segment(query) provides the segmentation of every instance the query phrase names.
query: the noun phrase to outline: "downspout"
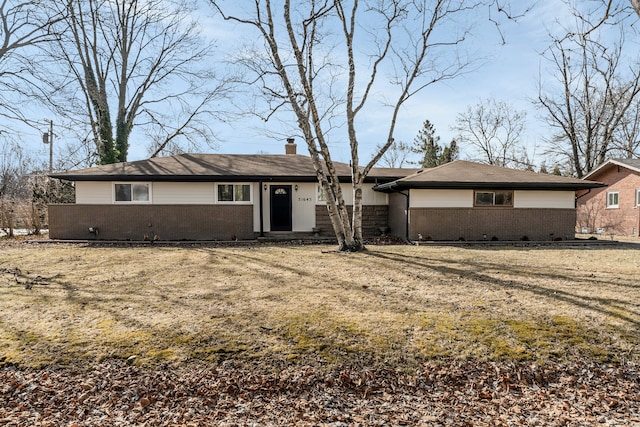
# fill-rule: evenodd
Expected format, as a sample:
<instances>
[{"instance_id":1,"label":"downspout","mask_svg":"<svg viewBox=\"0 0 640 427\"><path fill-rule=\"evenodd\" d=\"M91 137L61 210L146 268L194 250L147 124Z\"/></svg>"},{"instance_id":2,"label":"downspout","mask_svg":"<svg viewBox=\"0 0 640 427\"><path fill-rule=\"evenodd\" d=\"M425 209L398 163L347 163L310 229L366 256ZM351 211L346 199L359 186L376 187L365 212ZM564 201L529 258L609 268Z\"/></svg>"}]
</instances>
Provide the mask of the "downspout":
<instances>
[{"instance_id":1,"label":"downspout","mask_svg":"<svg viewBox=\"0 0 640 427\"><path fill-rule=\"evenodd\" d=\"M259 214L260 230L259 237L264 237L264 223L263 202L263 184L264 186L263 180L259 181Z\"/></svg>"},{"instance_id":2,"label":"downspout","mask_svg":"<svg viewBox=\"0 0 640 427\"><path fill-rule=\"evenodd\" d=\"M581 198L589 194L590 193L592 189L590 188L589 187L588 191L576 197L575 196L575 200L574 207L577 208L577 201Z\"/></svg>"},{"instance_id":3,"label":"downspout","mask_svg":"<svg viewBox=\"0 0 640 427\"><path fill-rule=\"evenodd\" d=\"M405 242L411 244L415 244L409 238L409 218L410 198L410 194L408 190L406 194L401 191L395 191L393 187L397 187L398 184L392 183L389 188L394 193L400 194L406 197L405 220L405 234L404 238Z\"/></svg>"},{"instance_id":4,"label":"downspout","mask_svg":"<svg viewBox=\"0 0 640 427\"><path fill-rule=\"evenodd\" d=\"M405 220L405 241L406 241L411 244L415 243L411 241L409 237L409 219L410 199L409 192L408 190L406 194L400 191L398 193L406 197L406 211Z\"/></svg>"}]
</instances>

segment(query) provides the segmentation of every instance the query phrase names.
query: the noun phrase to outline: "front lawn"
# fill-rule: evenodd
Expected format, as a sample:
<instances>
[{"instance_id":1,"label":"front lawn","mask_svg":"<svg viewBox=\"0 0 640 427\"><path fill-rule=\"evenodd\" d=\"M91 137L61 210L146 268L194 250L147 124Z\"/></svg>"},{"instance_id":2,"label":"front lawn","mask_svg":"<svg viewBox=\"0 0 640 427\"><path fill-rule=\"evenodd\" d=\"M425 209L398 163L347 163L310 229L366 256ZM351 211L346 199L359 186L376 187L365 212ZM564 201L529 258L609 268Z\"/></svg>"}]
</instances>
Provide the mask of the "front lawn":
<instances>
[{"instance_id":1,"label":"front lawn","mask_svg":"<svg viewBox=\"0 0 640 427\"><path fill-rule=\"evenodd\" d=\"M409 371L424 361L465 360L538 363L588 361L617 364L638 361L640 309L640 251L627 247L537 248L533 247L471 248L424 246L371 246L363 253L336 253L333 246L254 246L220 247L97 246L46 244L17 244L3 247L0 259L0 364L23 367L66 366L110 359L127 359L145 367L167 362L178 366L193 362L216 363L228 359L268 369L275 365L307 364L329 366L342 364L373 365Z\"/></svg>"},{"instance_id":2,"label":"front lawn","mask_svg":"<svg viewBox=\"0 0 640 427\"><path fill-rule=\"evenodd\" d=\"M364 253L336 253L333 246L96 246L0 242L0 425L102 426L155 425L357 426L382 425L451 426L623 426L640 425L639 321L640 317L639 251L632 246L462 248L429 246L372 246Z\"/></svg>"}]
</instances>

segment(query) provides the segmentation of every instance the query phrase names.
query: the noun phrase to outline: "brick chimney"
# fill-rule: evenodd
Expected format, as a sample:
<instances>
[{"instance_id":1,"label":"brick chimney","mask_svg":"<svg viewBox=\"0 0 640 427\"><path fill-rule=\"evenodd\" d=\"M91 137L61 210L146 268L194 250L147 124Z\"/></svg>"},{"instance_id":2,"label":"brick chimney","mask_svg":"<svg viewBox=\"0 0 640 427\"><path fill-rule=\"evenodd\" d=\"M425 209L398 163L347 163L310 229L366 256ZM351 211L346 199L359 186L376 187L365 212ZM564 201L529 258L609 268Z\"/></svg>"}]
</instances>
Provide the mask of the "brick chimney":
<instances>
[{"instance_id":1,"label":"brick chimney","mask_svg":"<svg viewBox=\"0 0 640 427\"><path fill-rule=\"evenodd\" d=\"M294 142L294 138L288 138L285 147L285 151L286 155L296 155L297 153L297 146Z\"/></svg>"}]
</instances>

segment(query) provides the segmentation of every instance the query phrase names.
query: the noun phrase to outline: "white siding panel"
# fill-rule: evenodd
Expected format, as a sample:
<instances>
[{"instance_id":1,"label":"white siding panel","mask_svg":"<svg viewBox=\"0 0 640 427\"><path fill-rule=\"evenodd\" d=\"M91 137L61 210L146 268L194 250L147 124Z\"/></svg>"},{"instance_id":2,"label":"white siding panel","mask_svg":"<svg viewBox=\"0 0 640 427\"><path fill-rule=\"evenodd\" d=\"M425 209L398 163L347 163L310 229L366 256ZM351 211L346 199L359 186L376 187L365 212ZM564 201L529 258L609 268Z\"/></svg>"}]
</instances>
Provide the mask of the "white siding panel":
<instances>
[{"instance_id":1,"label":"white siding panel","mask_svg":"<svg viewBox=\"0 0 640 427\"><path fill-rule=\"evenodd\" d=\"M152 187L153 195L152 199L154 204L214 204L214 183L208 182L154 182Z\"/></svg>"},{"instance_id":2,"label":"white siding panel","mask_svg":"<svg viewBox=\"0 0 640 427\"><path fill-rule=\"evenodd\" d=\"M514 208L556 208L558 209L575 208L575 191L534 191L518 190L514 192Z\"/></svg>"},{"instance_id":3,"label":"white siding panel","mask_svg":"<svg viewBox=\"0 0 640 427\"><path fill-rule=\"evenodd\" d=\"M353 188L351 184L349 183L342 183L341 185L341 189L346 206L347 205L353 205Z\"/></svg>"},{"instance_id":4,"label":"white siding panel","mask_svg":"<svg viewBox=\"0 0 640 427\"><path fill-rule=\"evenodd\" d=\"M415 208L472 208L474 195L473 190L466 190L412 189L410 192L410 207Z\"/></svg>"},{"instance_id":5,"label":"white siding panel","mask_svg":"<svg viewBox=\"0 0 640 427\"><path fill-rule=\"evenodd\" d=\"M260 198L262 193L263 203L264 204L267 198L266 194L261 187L259 182L251 183L252 187L253 221L253 228L254 232L259 233L260 231Z\"/></svg>"},{"instance_id":6,"label":"white siding panel","mask_svg":"<svg viewBox=\"0 0 640 427\"><path fill-rule=\"evenodd\" d=\"M292 183L294 189L297 184L298 188L298 191L293 190L292 199L292 230L295 232L310 232L315 225L315 210L316 192L317 184L313 183L300 183L298 184Z\"/></svg>"},{"instance_id":7,"label":"white siding panel","mask_svg":"<svg viewBox=\"0 0 640 427\"><path fill-rule=\"evenodd\" d=\"M378 192L373 190L374 184L363 184L362 191L363 189L363 205L372 206L372 205L381 206L388 205L388 194L386 193Z\"/></svg>"},{"instance_id":8,"label":"white siding panel","mask_svg":"<svg viewBox=\"0 0 640 427\"><path fill-rule=\"evenodd\" d=\"M379 192L373 191L374 184L363 184L362 189L363 205L387 205L387 194ZM353 205L353 187L351 183L341 183L341 188L344 199L346 205Z\"/></svg>"},{"instance_id":9,"label":"white siding panel","mask_svg":"<svg viewBox=\"0 0 640 427\"><path fill-rule=\"evenodd\" d=\"M270 232L270 189L269 185L273 184L270 181L269 183L263 183L263 187L259 190L262 194L263 200L263 232ZM259 198L260 197L259 193L254 193L254 231L259 233L260 229L259 207L260 203ZM266 191L264 188L265 184L267 187ZM255 213L259 213L256 215Z\"/></svg>"},{"instance_id":10,"label":"white siding panel","mask_svg":"<svg viewBox=\"0 0 640 427\"><path fill-rule=\"evenodd\" d=\"M113 204L112 186L112 182L80 181L76 181L75 185L76 191L76 204Z\"/></svg>"},{"instance_id":11,"label":"white siding panel","mask_svg":"<svg viewBox=\"0 0 640 427\"><path fill-rule=\"evenodd\" d=\"M373 206L374 205L388 205L388 194L380 192L374 191L373 188L376 184L363 184L362 189L362 197L363 205ZM341 188L346 205L353 205L353 186L349 183L342 183ZM318 201L317 204L326 204L322 201ZM319 184L315 183L315 187L319 189Z\"/></svg>"}]
</instances>

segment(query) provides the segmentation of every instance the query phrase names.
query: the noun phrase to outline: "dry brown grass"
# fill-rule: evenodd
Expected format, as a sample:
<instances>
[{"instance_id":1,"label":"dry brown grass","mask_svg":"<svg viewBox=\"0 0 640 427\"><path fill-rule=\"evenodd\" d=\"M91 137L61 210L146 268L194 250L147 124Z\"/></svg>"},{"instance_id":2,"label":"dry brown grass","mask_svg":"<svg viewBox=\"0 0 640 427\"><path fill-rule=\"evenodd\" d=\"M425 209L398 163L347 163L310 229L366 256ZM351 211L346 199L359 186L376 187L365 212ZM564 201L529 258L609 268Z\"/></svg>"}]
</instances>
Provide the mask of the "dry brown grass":
<instances>
[{"instance_id":1,"label":"dry brown grass","mask_svg":"<svg viewBox=\"0 0 640 427\"><path fill-rule=\"evenodd\" d=\"M225 358L266 367L285 364L322 364L363 363L408 370L425 360L463 359L536 362L588 360L616 363L638 360L640 313L640 251L631 247L534 248L471 248L416 246L371 246L365 253L336 253L333 246L253 246L221 247L95 246L22 243L0 247L0 365L13 364L25 367L81 364L87 361L136 356L135 363L150 365L164 363L217 362Z\"/></svg>"}]
</instances>

